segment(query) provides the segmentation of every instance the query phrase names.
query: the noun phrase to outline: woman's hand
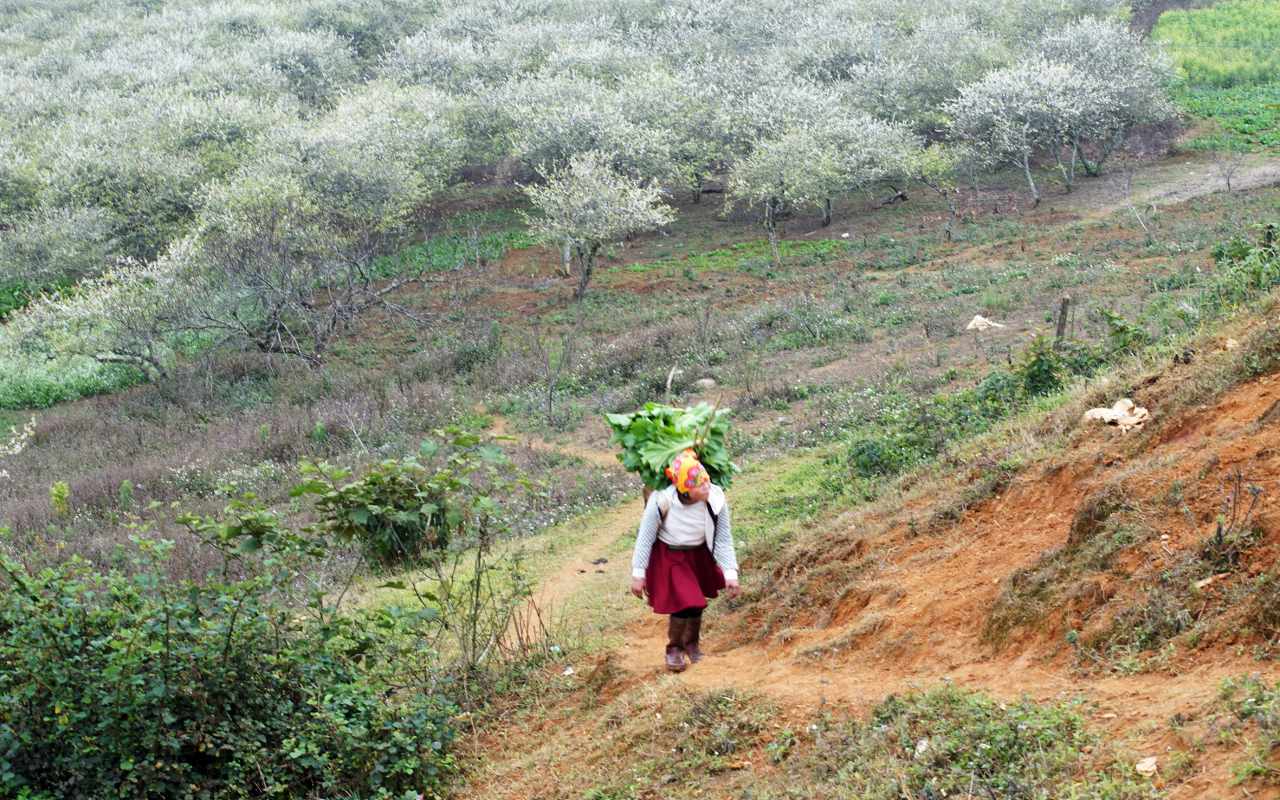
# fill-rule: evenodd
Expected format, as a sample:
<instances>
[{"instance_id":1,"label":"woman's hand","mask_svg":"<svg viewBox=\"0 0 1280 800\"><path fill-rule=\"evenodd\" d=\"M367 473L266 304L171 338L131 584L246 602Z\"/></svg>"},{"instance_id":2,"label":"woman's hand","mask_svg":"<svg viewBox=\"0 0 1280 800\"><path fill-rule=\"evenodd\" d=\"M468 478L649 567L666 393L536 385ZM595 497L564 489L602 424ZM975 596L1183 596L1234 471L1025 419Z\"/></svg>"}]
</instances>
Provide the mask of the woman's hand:
<instances>
[{"instance_id":1,"label":"woman's hand","mask_svg":"<svg viewBox=\"0 0 1280 800\"><path fill-rule=\"evenodd\" d=\"M630 591L632 594L639 598L643 598L646 588L646 583L645 578L633 578L631 582Z\"/></svg>"},{"instance_id":2,"label":"woman's hand","mask_svg":"<svg viewBox=\"0 0 1280 800\"><path fill-rule=\"evenodd\" d=\"M732 599L737 597L741 591L738 580L734 579L735 580L726 580L726 584L725 593L727 598Z\"/></svg>"}]
</instances>

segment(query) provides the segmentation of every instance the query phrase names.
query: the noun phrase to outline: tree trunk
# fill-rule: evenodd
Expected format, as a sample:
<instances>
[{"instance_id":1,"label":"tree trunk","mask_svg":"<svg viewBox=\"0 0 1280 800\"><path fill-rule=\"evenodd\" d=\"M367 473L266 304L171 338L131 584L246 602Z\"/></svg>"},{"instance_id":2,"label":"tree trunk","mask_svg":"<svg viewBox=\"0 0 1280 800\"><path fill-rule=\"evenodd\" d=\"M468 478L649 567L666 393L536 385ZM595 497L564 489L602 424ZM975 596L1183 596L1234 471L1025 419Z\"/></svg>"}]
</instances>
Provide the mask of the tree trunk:
<instances>
[{"instance_id":1,"label":"tree trunk","mask_svg":"<svg viewBox=\"0 0 1280 800\"><path fill-rule=\"evenodd\" d=\"M703 176L697 173L694 177L694 183L693 204L699 204L701 200L703 185Z\"/></svg>"},{"instance_id":2,"label":"tree trunk","mask_svg":"<svg viewBox=\"0 0 1280 800\"><path fill-rule=\"evenodd\" d=\"M1085 159L1084 163L1086 174L1095 177L1101 174L1104 163L1115 150L1123 145L1127 137L1128 131L1125 127L1121 127L1103 144L1096 161L1091 164Z\"/></svg>"},{"instance_id":3,"label":"tree trunk","mask_svg":"<svg viewBox=\"0 0 1280 800\"><path fill-rule=\"evenodd\" d=\"M564 277L571 277L571 271L570 266L572 255L572 243L570 239L566 239L562 247L561 260L561 267Z\"/></svg>"},{"instance_id":4,"label":"tree trunk","mask_svg":"<svg viewBox=\"0 0 1280 800\"><path fill-rule=\"evenodd\" d=\"M829 227L832 221L832 202L830 198L824 199L823 210L822 227Z\"/></svg>"},{"instance_id":5,"label":"tree trunk","mask_svg":"<svg viewBox=\"0 0 1280 800\"><path fill-rule=\"evenodd\" d=\"M1064 180L1065 189L1068 194L1072 192L1072 185L1074 173L1074 154L1073 152L1072 163L1070 166L1063 162L1061 151L1062 147L1060 143L1055 149L1055 159L1060 172Z\"/></svg>"},{"instance_id":6,"label":"tree trunk","mask_svg":"<svg viewBox=\"0 0 1280 800\"><path fill-rule=\"evenodd\" d=\"M1033 198L1033 208L1038 207L1041 197L1037 186L1032 175L1029 164L1030 152L1025 152L1022 157L1021 162L1028 185Z\"/></svg>"},{"instance_id":7,"label":"tree trunk","mask_svg":"<svg viewBox=\"0 0 1280 800\"><path fill-rule=\"evenodd\" d=\"M599 248L598 244L593 243L578 247L580 272L579 281L574 296L575 301L581 301L586 293L593 270L595 257Z\"/></svg>"},{"instance_id":8,"label":"tree trunk","mask_svg":"<svg viewBox=\"0 0 1280 800\"><path fill-rule=\"evenodd\" d=\"M781 268L781 258L776 219L776 206L778 201L774 198L770 198L766 203L765 212L765 225L767 232L774 266L777 270Z\"/></svg>"}]
</instances>

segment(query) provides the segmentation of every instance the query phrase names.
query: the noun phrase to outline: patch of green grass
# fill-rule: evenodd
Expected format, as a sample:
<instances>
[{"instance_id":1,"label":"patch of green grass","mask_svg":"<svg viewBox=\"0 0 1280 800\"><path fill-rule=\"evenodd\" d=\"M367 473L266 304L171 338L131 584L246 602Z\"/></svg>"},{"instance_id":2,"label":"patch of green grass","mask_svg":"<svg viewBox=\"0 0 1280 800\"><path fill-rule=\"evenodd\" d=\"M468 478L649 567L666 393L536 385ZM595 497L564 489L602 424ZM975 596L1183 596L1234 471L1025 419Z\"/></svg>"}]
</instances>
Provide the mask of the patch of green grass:
<instances>
[{"instance_id":1,"label":"patch of green grass","mask_svg":"<svg viewBox=\"0 0 1280 800\"><path fill-rule=\"evenodd\" d=\"M512 228L503 230L481 233L449 233L432 236L395 254L374 259L373 272L380 277L387 277L424 272L436 272L456 269L468 263L498 261L510 250L532 247L535 241L525 229Z\"/></svg>"},{"instance_id":2,"label":"patch of green grass","mask_svg":"<svg viewBox=\"0 0 1280 800\"><path fill-rule=\"evenodd\" d=\"M1271 0L1225 0L1206 8L1168 11L1161 15L1152 35L1155 40L1163 43L1172 55L1182 77L1191 85L1224 88L1272 83L1280 73L1280 5Z\"/></svg>"},{"instance_id":3,"label":"patch of green grass","mask_svg":"<svg viewBox=\"0 0 1280 800\"><path fill-rule=\"evenodd\" d=\"M771 255L768 240L756 239L737 243L717 249L690 254L680 258L670 257L652 261L629 264L624 269L631 272L659 272L670 275L683 274L686 270L696 272L715 270L725 271L734 270L755 274L762 271L772 273ZM783 239L779 244L779 249L785 265L803 267L826 263L846 256L850 247L841 240L820 239L809 241Z\"/></svg>"},{"instance_id":4,"label":"patch of green grass","mask_svg":"<svg viewBox=\"0 0 1280 800\"><path fill-rule=\"evenodd\" d=\"M830 450L819 449L794 457L771 462L767 469L768 481L751 480L751 493L734 492L733 528L736 539L754 548L773 548L802 528L805 522L812 520L838 501L844 488L833 481ZM760 470L748 470L749 475Z\"/></svg>"},{"instance_id":5,"label":"patch of green grass","mask_svg":"<svg viewBox=\"0 0 1280 800\"><path fill-rule=\"evenodd\" d=\"M1158 792L1086 726L1078 704L1041 705L1028 701L1000 702L981 693L945 686L927 691L889 697L873 710L870 720L829 727L819 733L813 752L804 759L807 775L791 775L792 780L809 787L810 796L888 800L936 797L1056 797L1121 799L1159 796Z\"/></svg>"},{"instance_id":6,"label":"patch of green grass","mask_svg":"<svg viewBox=\"0 0 1280 800\"><path fill-rule=\"evenodd\" d=\"M101 365L86 359L79 359L70 363L63 363L54 370L28 363L6 363L0 359L0 409L16 410L48 408L60 403L117 391L144 382L146 377L140 370L121 365Z\"/></svg>"},{"instance_id":7,"label":"patch of green grass","mask_svg":"<svg viewBox=\"0 0 1280 800\"><path fill-rule=\"evenodd\" d=\"M1202 9L1170 11L1162 14L1152 37L1163 43L1173 57L1182 80L1174 95L1178 103L1192 115L1218 122L1219 131L1192 141L1192 148L1222 150L1280 147L1280 5L1270 0L1227 0Z\"/></svg>"},{"instance_id":8,"label":"patch of green grass","mask_svg":"<svg viewBox=\"0 0 1280 800\"><path fill-rule=\"evenodd\" d=\"M1275 762L1274 753L1280 742L1280 684L1270 685L1257 674L1224 680L1220 689L1220 702L1230 716L1232 729L1222 732L1228 736L1244 738L1248 744L1246 759L1232 766L1233 775L1237 784L1256 779L1268 785L1280 785L1280 767Z\"/></svg>"}]
</instances>

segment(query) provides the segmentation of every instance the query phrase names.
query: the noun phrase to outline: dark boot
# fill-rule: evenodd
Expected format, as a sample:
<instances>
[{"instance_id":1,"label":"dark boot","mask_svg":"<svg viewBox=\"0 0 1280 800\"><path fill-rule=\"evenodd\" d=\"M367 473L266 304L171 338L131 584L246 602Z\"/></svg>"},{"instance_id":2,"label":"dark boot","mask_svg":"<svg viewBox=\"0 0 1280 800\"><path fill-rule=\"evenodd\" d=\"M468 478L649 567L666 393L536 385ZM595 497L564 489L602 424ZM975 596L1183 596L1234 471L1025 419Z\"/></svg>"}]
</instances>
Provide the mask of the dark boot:
<instances>
[{"instance_id":1,"label":"dark boot","mask_svg":"<svg viewBox=\"0 0 1280 800\"><path fill-rule=\"evenodd\" d=\"M691 663L697 663L704 657L699 647L699 640L702 617L698 616L687 619L687 624L685 628L683 643L684 649Z\"/></svg>"},{"instance_id":2,"label":"dark boot","mask_svg":"<svg viewBox=\"0 0 1280 800\"><path fill-rule=\"evenodd\" d=\"M688 620L670 615L668 626L668 643L666 647L665 662L667 669L674 672L679 672L684 670L686 666L684 659L685 653L684 644Z\"/></svg>"}]
</instances>

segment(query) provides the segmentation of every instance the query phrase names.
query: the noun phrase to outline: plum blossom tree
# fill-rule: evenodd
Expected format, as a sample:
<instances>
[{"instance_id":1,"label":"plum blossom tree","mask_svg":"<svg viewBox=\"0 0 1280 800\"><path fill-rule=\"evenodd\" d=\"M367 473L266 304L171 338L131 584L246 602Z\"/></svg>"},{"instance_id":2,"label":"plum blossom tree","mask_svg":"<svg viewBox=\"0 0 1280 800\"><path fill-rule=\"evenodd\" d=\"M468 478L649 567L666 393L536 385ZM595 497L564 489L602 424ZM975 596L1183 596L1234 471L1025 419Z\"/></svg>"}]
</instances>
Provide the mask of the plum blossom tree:
<instances>
[{"instance_id":1,"label":"plum blossom tree","mask_svg":"<svg viewBox=\"0 0 1280 800\"><path fill-rule=\"evenodd\" d=\"M1069 132L1072 167L1078 158L1087 175L1099 175L1104 162L1125 140L1135 126L1165 121L1175 114L1166 90L1172 79L1172 68L1169 59L1154 46L1145 43L1126 27L1113 20L1086 17L1046 34L1037 44L1037 51L1048 60L1068 65L1080 73L1088 83L1091 102L1085 104L1079 121Z\"/></svg>"},{"instance_id":2,"label":"plum blossom tree","mask_svg":"<svg viewBox=\"0 0 1280 800\"><path fill-rule=\"evenodd\" d=\"M589 150L571 157L567 166L547 170L545 185L528 185L523 188L537 214L525 216L529 226L542 241L556 245L568 241L578 263L579 277L574 296L578 301L585 297L599 251L605 244L638 232L652 230L670 223L674 218L674 211L662 201L663 191L656 185L643 183L614 169L609 155Z\"/></svg>"},{"instance_id":3,"label":"plum blossom tree","mask_svg":"<svg viewBox=\"0 0 1280 800\"><path fill-rule=\"evenodd\" d=\"M630 119L619 101L618 94L603 82L570 74L540 75L508 84L495 92L492 107L500 119L499 130L505 130L510 152L533 169L559 169L567 166L575 155L591 151L609 156L611 168L635 178L662 181L679 181L677 165L672 155L672 138L670 130Z\"/></svg>"},{"instance_id":4,"label":"plum blossom tree","mask_svg":"<svg viewBox=\"0 0 1280 800\"><path fill-rule=\"evenodd\" d=\"M951 133L960 142L984 154L991 164L1007 163L1022 170L1036 206L1042 196L1032 173L1032 161L1038 152L1047 151L1059 159L1063 146L1070 142L1075 132L1086 128L1099 103L1108 96L1099 81L1068 65L1032 58L992 72L980 80L961 89L959 96L945 105L951 119ZM1063 175L1069 187L1074 173L1064 167Z\"/></svg>"},{"instance_id":5,"label":"plum blossom tree","mask_svg":"<svg viewBox=\"0 0 1280 800\"><path fill-rule=\"evenodd\" d=\"M383 281L374 266L377 256L397 249L412 233L412 219L418 208L452 179L464 147L448 121L447 100L434 91L375 84L365 91L348 97L314 125L277 132L258 158L226 183L214 186L208 194L196 229L202 257L201 284L207 296L220 298L199 310L202 328L243 336L261 351L289 354L319 364L332 338L368 308L387 304L387 296L420 274L400 274Z\"/></svg>"},{"instance_id":6,"label":"plum blossom tree","mask_svg":"<svg viewBox=\"0 0 1280 800\"><path fill-rule=\"evenodd\" d=\"M726 209L740 204L758 209L768 238L775 267L781 265L779 218L789 209L820 204L839 190L841 174L834 152L810 129L795 129L777 139L763 143L752 154L735 165L730 175L726 197Z\"/></svg>"},{"instance_id":7,"label":"plum blossom tree","mask_svg":"<svg viewBox=\"0 0 1280 800\"><path fill-rule=\"evenodd\" d=\"M190 242L179 242L167 255L149 262L125 262L73 287L37 296L33 303L6 321L0 341L0 350L13 359L41 359L59 364L75 358L87 358L102 364L128 365L153 378L165 376L171 362L173 337L192 319L190 285L185 281L181 262L190 255Z\"/></svg>"},{"instance_id":8,"label":"plum blossom tree","mask_svg":"<svg viewBox=\"0 0 1280 800\"><path fill-rule=\"evenodd\" d=\"M824 224L829 224L832 199L870 186L895 174L904 174L908 157L915 144L903 128L857 113L844 113L808 126L793 128L778 138L764 142L751 154L734 165L730 176L726 201L727 208L743 205L759 209L775 264L780 266L779 219L786 210L810 206L823 210Z\"/></svg>"}]
</instances>

